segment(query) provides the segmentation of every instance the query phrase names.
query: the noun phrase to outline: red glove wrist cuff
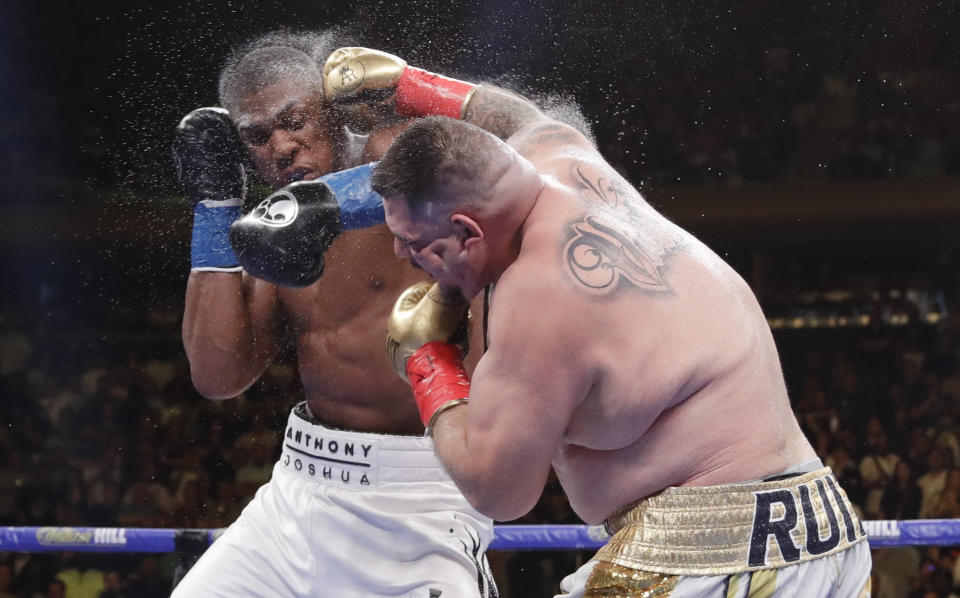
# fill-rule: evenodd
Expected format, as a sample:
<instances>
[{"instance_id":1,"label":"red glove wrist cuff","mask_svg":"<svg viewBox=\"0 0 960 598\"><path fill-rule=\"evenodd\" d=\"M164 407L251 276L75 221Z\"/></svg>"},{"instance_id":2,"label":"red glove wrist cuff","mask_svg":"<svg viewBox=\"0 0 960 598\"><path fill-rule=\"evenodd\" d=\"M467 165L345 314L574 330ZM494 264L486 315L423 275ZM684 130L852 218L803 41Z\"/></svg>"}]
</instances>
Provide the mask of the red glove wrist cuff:
<instances>
[{"instance_id":1,"label":"red glove wrist cuff","mask_svg":"<svg viewBox=\"0 0 960 598\"><path fill-rule=\"evenodd\" d=\"M423 424L429 429L435 415L439 412L467 400L470 392L470 382L464 369L460 349L450 343L439 341L434 341L423 345L407 360L406 371Z\"/></svg>"},{"instance_id":2,"label":"red glove wrist cuff","mask_svg":"<svg viewBox=\"0 0 960 598\"><path fill-rule=\"evenodd\" d=\"M395 96L397 113L404 116L440 115L458 119L462 118L462 111L471 94L478 87L473 84L439 75L420 69L408 66L404 70L397 83Z\"/></svg>"}]
</instances>

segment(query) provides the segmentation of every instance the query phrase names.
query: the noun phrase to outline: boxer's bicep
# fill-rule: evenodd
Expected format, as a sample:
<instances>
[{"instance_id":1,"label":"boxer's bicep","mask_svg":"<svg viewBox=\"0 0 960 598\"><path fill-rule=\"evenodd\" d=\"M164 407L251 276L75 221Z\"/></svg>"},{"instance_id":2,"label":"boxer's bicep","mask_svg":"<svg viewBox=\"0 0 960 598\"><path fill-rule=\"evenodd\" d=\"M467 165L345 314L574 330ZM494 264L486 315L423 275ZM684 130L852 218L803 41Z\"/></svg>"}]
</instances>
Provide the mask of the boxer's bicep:
<instances>
[{"instance_id":1,"label":"boxer's bicep","mask_svg":"<svg viewBox=\"0 0 960 598\"><path fill-rule=\"evenodd\" d=\"M467 373L472 376L480 359L483 355L487 346L486 321L487 317L486 309L487 305L486 292L482 292L470 301L470 333L469 337L471 341L469 349L464 359L464 363Z\"/></svg>"},{"instance_id":2,"label":"boxer's bicep","mask_svg":"<svg viewBox=\"0 0 960 598\"><path fill-rule=\"evenodd\" d=\"M208 398L215 399L231 398L244 390L256 377L247 371L252 371L253 356L263 354L266 344L255 345L263 342L263 336L255 331L264 324L255 324L252 315L254 308L248 285L238 273L210 272L192 272L188 280L183 323L183 343L189 360L192 380L199 393Z\"/></svg>"},{"instance_id":3,"label":"boxer's bicep","mask_svg":"<svg viewBox=\"0 0 960 598\"><path fill-rule=\"evenodd\" d=\"M463 411L465 459L475 481L467 496L495 519L510 519L523 515L533 507L541 494L551 466L573 412L590 384L589 375L575 355L575 349L568 344L561 324L545 316L543 307L532 304L501 323L490 348L480 361L473 377L469 407Z\"/></svg>"}]
</instances>

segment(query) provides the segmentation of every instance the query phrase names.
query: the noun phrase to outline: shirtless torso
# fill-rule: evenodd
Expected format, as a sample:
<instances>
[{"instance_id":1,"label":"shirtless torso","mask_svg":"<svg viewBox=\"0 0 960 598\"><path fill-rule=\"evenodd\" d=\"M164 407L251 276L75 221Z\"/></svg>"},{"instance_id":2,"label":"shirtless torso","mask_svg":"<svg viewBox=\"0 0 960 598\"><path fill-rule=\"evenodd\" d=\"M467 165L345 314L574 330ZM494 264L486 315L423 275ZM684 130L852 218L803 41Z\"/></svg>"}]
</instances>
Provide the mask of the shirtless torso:
<instances>
[{"instance_id":1,"label":"shirtless torso","mask_svg":"<svg viewBox=\"0 0 960 598\"><path fill-rule=\"evenodd\" d=\"M621 507L670 485L710 485L756 479L816 457L791 412L772 334L752 292L742 278L710 249L658 213L581 138L564 125L548 125L510 142L531 161L546 183L524 225L522 253L501 278L491 304L491 330L498 330L499 303L509 301L511 280L534 276L548 297L539 306L556 314L577 314L565 320L559 334L576 345L579 362L573 368L583 376L572 383L588 390L569 407L572 413L552 462L576 512L588 522L597 523ZM565 152L550 145L566 142Z\"/></svg>"},{"instance_id":2,"label":"shirtless torso","mask_svg":"<svg viewBox=\"0 0 960 598\"><path fill-rule=\"evenodd\" d=\"M296 344L298 369L310 409L321 421L335 427L376 432L414 434L423 431L415 407L410 400L408 387L394 373L383 353L385 320L397 295L410 285L426 278L425 274L396 259L391 252L391 235L384 226L345 233L327 253L327 268L321 280L305 289L279 288L251 278L255 300L277 303Z\"/></svg>"},{"instance_id":3,"label":"shirtless torso","mask_svg":"<svg viewBox=\"0 0 960 598\"><path fill-rule=\"evenodd\" d=\"M382 225L368 229L344 232L327 252L324 276L305 289L283 288L245 274L195 271L190 274L186 291L183 336L195 387L207 398L233 398L254 383L287 343L295 343L298 369L307 401L314 415L329 425L351 430L400 434L420 434L423 430L407 386L396 376L383 352L386 317L396 297L408 286L429 276L393 255L391 233ZM363 150L351 153L334 138L316 88L292 78L264 86L243 97L231 114L239 129L240 136L261 178L276 189L288 184L293 176L318 177L331 171L377 160L404 124L383 128L369 137Z\"/></svg>"},{"instance_id":4,"label":"shirtless torso","mask_svg":"<svg viewBox=\"0 0 960 598\"><path fill-rule=\"evenodd\" d=\"M469 407L445 412L433 430L439 455L469 500L496 519L510 519L532 509L552 464L578 516L597 524L618 510L668 486L721 484L759 479L816 458L790 408L773 338L757 301L746 282L709 248L659 214L610 166L582 133L493 88L479 87L468 105L463 119L505 140L507 144L461 129L448 135L469 137L480 165L462 166L467 174L450 175L425 195L428 208L409 203L402 191L384 195L388 223L397 238L396 253L419 264L440 280L472 296L485 284L495 282L489 309L489 345L473 375ZM466 127L438 121L418 127L383 158L380 173L386 190L408 143L430 127Z\"/></svg>"},{"instance_id":5,"label":"shirtless torso","mask_svg":"<svg viewBox=\"0 0 960 598\"><path fill-rule=\"evenodd\" d=\"M459 109L416 122L400 135L372 173L372 187L381 193L397 255L417 263L444 284L470 297L494 282L488 316L489 344L468 385L445 329L426 341L392 325L389 333L414 345L404 367L442 463L468 500L481 512L501 521L519 516L532 509L553 466L576 514L592 525L606 521L613 537L591 560L560 584L570 596L729 593L755 568L773 568L761 591L778 594L868 596L870 556L851 506L827 469L820 466L792 411L772 335L759 304L746 282L714 252L658 213L602 157L584 132L553 119L518 96L480 85L468 90ZM352 57L390 63L390 56L358 49ZM433 76L434 85L445 92L464 85ZM814 486L822 508L812 506ZM769 536L776 536L777 550L769 549ZM818 532L832 529L829 544Z\"/></svg>"},{"instance_id":6,"label":"shirtless torso","mask_svg":"<svg viewBox=\"0 0 960 598\"><path fill-rule=\"evenodd\" d=\"M298 369L308 405L317 417L335 427L385 433L415 434L423 430L407 386L395 375L383 353L385 319L397 295L409 285L426 278L424 273L398 261L392 254L392 238L384 226L342 235L329 251L326 271L321 279L305 289L284 289L250 276L200 272L192 273L188 282L187 305L184 321L184 343L191 355L193 381L202 394L214 398L232 398L255 382L289 339L295 343Z\"/></svg>"}]
</instances>

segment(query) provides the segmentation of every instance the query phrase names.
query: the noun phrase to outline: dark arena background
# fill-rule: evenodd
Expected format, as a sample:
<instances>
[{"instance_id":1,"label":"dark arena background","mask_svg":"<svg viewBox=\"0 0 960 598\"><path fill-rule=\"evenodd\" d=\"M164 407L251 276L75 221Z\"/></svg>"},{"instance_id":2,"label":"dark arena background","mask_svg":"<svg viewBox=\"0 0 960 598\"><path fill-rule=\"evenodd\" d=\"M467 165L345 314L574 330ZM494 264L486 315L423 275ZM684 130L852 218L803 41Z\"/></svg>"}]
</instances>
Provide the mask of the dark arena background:
<instances>
[{"instance_id":1,"label":"dark arena background","mask_svg":"<svg viewBox=\"0 0 960 598\"><path fill-rule=\"evenodd\" d=\"M288 408L301 392L290 360L274 365L243 397L209 402L193 390L179 335L188 267L191 210L179 195L170 158L170 134L181 116L195 107L215 104L217 71L232 46L279 26L300 31L342 26L364 45L394 52L416 66L577 101L590 122L603 155L661 211L707 243L738 270L758 294L775 334L795 410L818 453L836 473L866 520L960 519L960 7L957 2L871 0L699 2L584 0L416 2L197 1L143 3L38 0L3 3L0 13L0 152L2 301L0 316L0 526L214 529L228 525L270 473ZM181 553L22 552L0 541L0 597L167 597ZM957 539L874 550L874 596L932 598L960 595ZM560 579L592 554L581 550L505 550L490 553L502 597L553 597ZM549 484L535 510L515 524L578 524L557 484Z\"/></svg>"}]
</instances>

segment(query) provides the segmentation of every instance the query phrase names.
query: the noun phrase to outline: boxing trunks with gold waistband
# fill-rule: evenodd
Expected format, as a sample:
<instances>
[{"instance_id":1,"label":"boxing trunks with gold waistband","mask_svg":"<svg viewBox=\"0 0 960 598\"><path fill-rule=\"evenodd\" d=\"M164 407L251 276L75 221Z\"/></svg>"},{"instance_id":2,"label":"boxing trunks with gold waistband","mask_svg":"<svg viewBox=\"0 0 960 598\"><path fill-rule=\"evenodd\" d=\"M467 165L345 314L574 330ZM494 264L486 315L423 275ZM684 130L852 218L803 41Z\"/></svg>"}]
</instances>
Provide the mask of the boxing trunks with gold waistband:
<instances>
[{"instance_id":1,"label":"boxing trunks with gold waistband","mask_svg":"<svg viewBox=\"0 0 960 598\"><path fill-rule=\"evenodd\" d=\"M563 598L628 597L671 597L715 596L725 598L761 598L769 596L846 596L860 598L869 596L870 555L865 533L850 502L828 467L802 474L764 481L703 487L670 487L618 512L605 523L612 536L588 564L562 581Z\"/></svg>"}]
</instances>

